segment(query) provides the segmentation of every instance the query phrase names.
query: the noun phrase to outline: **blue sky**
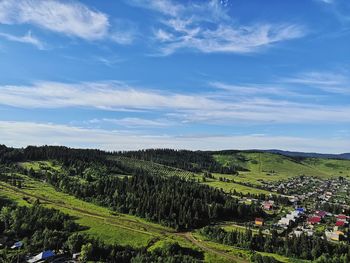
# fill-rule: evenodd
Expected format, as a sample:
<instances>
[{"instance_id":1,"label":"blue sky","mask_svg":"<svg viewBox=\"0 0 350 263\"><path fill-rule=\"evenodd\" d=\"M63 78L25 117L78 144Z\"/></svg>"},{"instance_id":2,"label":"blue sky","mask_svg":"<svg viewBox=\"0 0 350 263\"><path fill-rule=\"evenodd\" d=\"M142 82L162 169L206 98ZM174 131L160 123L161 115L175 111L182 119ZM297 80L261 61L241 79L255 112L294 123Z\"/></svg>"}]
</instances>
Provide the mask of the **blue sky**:
<instances>
[{"instance_id":1,"label":"blue sky","mask_svg":"<svg viewBox=\"0 0 350 263\"><path fill-rule=\"evenodd\" d=\"M346 0L270 0L266 1L256 0L133 0L117 1L81 0L47 0L0 0L0 142L12 146L41 145L45 144L120 150L147 148L224 149L278 149L337 153L350 151L350 3Z\"/></svg>"}]
</instances>

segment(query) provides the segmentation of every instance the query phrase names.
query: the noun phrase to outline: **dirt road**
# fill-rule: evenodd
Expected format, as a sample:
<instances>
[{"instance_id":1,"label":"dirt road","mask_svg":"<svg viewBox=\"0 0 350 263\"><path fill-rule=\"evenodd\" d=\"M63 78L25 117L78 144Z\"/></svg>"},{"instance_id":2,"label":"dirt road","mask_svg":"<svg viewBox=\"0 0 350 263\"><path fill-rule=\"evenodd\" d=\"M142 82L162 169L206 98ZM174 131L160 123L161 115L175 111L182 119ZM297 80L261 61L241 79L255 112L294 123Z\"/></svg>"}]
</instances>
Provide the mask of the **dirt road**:
<instances>
[{"instance_id":1,"label":"dirt road","mask_svg":"<svg viewBox=\"0 0 350 263\"><path fill-rule=\"evenodd\" d=\"M140 222L127 219L118 218L118 216L104 216L96 213L72 206L67 204L62 201L58 202L41 196L29 193L25 191L9 185L2 182L0 182L0 191L1 187L21 195L23 197L28 197L38 199L39 201L54 205L55 207L59 207L77 212L82 215L88 217L96 218L102 220L106 224L118 227L132 231L153 236L158 236L151 231L153 231L160 234L157 235L165 237L169 235L175 235L185 239L201 249L205 252L207 252L218 255L227 259L232 262L241 263L245 263L250 262L243 259L236 257L225 252L214 248L210 247L203 242L195 239L191 232L181 233L183 232L174 232L151 226L145 223ZM133 224L139 228L145 229L146 230L141 230L130 227L116 221L126 222Z\"/></svg>"}]
</instances>

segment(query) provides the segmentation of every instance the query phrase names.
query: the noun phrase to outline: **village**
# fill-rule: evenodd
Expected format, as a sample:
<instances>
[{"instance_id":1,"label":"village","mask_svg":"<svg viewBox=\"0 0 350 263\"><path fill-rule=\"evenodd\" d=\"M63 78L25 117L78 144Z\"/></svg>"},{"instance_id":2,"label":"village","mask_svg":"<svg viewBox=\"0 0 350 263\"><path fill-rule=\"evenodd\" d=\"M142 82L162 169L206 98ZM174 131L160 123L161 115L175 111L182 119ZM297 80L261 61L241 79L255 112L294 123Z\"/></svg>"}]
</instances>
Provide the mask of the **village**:
<instances>
[{"instance_id":1,"label":"village","mask_svg":"<svg viewBox=\"0 0 350 263\"><path fill-rule=\"evenodd\" d=\"M77 263L81 261L79 261L80 253L73 254L72 257L71 257L67 255L62 251L61 250L56 253L54 251L50 250L46 250L34 255L27 255L26 260L27 263L40 263L44 262L59 263ZM14 242L11 247L10 245L9 247L13 252L15 258L18 257L18 259L22 248L24 245L22 241ZM5 247L3 246L7 243L4 238L0 238L0 248Z\"/></svg>"},{"instance_id":2,"label":"village","mask_svg":"<svg viewBox=\"0 0 350 263\"><path fill-rule=\"evenodd\" d=\"M286 181L280 181L264 185L265 188L282 196L288 198L290 205L285 205L279 204L272 200L266 200L261 202L261 206L266 213L271 216L266 221L261 218L256 218L254 223L255 227L263 229L264 233L269 233L273 230L276 230L278 234L298 237L302 235L312 236L316 235L327 239L328 241L335 242L347 241L349 238L349 213L350 209L349 205L349 197L350 185L349 181L341 177L332 179L323 180L319 178L304 176L299 176Z\"/></svg>"}]
</instances>

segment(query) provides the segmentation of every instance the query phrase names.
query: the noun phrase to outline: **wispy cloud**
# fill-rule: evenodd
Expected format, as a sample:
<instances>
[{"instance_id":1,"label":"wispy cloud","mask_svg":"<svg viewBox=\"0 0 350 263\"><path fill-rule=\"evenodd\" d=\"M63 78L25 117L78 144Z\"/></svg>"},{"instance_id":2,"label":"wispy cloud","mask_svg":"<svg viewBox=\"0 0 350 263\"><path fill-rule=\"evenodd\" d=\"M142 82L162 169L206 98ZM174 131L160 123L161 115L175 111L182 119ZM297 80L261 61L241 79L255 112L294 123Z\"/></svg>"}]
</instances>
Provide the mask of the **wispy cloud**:
<instances>
[{"instance_id":1,"label":"wispy cloud","mask_svg":"<svg viewBox=\"0 0 350 263\"><path fill-rule=\"evenodd\" d=\"M160 92L147 90L131 87L124 83L120 82L93 83L87 83L71 84L52 82L42 82L31 86L1 86L0 91L0 103L13 106L33 108L43 108L72 107L90 107L113 110L117 110L124 107L136 109L176 108L188 109L195 108L213 107L215 103L204 96L200 97L189 95L173 93L164 94Z\"/></svg>"},{"instance_id":2,"label":"wispy cloud","mask_svg":"<svg viewBox=\"0 0 350 263\"><path fill-rule=\"evenodd\" d=\"M206 53L249 53L258 51L262 48L278 42L302 37L305 33L305 29L299 25L284 23L274 24L262 22L249 25L241 25L234 21L228 14L222 1L215 0L205 1L185 5L169 0L133 0L132 3L142 7L147 8L162 14L161 24L155 31L153 40L157 41L162 55L169 55L179 50L190 49Z\"/></svg>"},{"instance_id":3,"label":"wispy cloud","mask_svg":"<svg viewBox=\"0 0 350 263\"><path fill-rule=\"evenodd\" d=\"M335 2L335 0L317 0L315 1L322 2L327 4L331 4Z\"/></svg>"},{"instance_id":4,"label":"wispy cloud","mask_svg":"<svg viewBox=\"0 0 350 263\"><path fill-rule=\"evenodd\" d=\"M350 121L350 105L341 105L333 106L308 102L303 103L283 98L266 98L262 96L256 96L249 94L245 96L233 96L229 92L226 97L225 94L199 93L193 94L164 92L129 86L121 82L87 83L72 84L51 82L43 82L30 86L0 86L0 104L25 108L62 108L66 107L93 108L112 111L129 110L157 111L165 116L172 116L179 121L184 122L221 123L229 124L240 122L275 123L305 123L324 122L328 123L335 122L342 123Z\"/></svg>"},{"instance_id":5,"label":"wispy cloud","mask_svg":"<svg viewBox=\"0 0 350 263\"><path fill-rule=\"evenodd\" d=\"M287 97L288 96L295 96L299 97L304 95L299 93L291 91L291 90L275 83L267 84L230 84L218 81L209 82L209 85L217 89L222 90L226 92L232 93L232 95L237 96L245 96L249 95L252 96L271 95Z\"/></svg>"},{"instance_id":6,"label":"wispy cloud","mask_svg":"<svg viewBox=\"0 0 350 263\"><path fill-rule=\"evenodd\" d=\"M145 128L149 127L154 128L162 128L172 126L176 125L175 124L175 123L166 119L150 119L131 117L126 117L128 118L114 119L109 118L97 119L93 119L89 121L89 123L98 124L103 123L114 124L112 125L123 126L129 128Z\"/></svg>"},{"instance_id":7,"label":"wispy cloud","mask_svg":"<svg viewBox=\"0 0 350 263\"><path fill-rule=\"evenodd\" d=\"M136 6L153 10L164 14L173 16L177 16L179 13L184 11L184 7L180 4L174 3L173 1L169 0L131 0L127 2L132 5Z\"/></svg>"},{"instance_id":8,"label":"wispy cloud","mask_svg":"<svg viewBox=\"0 0 350 263\"><path fill-rule=\"evenodd\" d=\"M171 20L164 23L170 30L170 31L163 30L170 36L171 33L173 37L166 40L159 38L159 34L156 35L157 39L162 41L161 51L163 55L169 55L180 49L193 49L205 53L250 53L259 51L262 48L278 42L303 36L303 31L299 26L293 25L281 24L277 26L269 24L262 24L250 26L241 26L219 25L213 30L197 26L193 26L192 21L187 21ZM179 25L182 24L183 28Z\"/></svg>"},{"instance_id":9,"label":"wispy cloud","mask_svg":"<svg viewBox=\"0 0 350 263\"><path fill-rule=\"evenodd\" d=\"M281 79L282 82L307 86L315 89L319 89L326 92L331 93L337 93L346 95L350 95L350 78L346 75L337 73L329 72L308 72L289 78L285 78Z\"/></svg>"},{"instance_id":10,"label":"wispy cloud","mask_svg":"<svg viewBox=\"0 0 350 263\"><path fill-rule=\"evenodd\" d=\"M168 135L160 136L153 136L145 134L137 134L122 132L97 129L88 129L72 126L45 123L23 122L0 121L0 134L1 142L10 146L14 146L18 147L30 145L64 145L72 147L91 148L97 148L107 150L131 150L151 148L165 148L201 150L244 149L275 149L277 148L286 150L299 151L337 153L346 152L350 147L350 140L338 138L312 138L280 136L254 135L208 136L208 135L172 136Z\"/></svg>"},{"instance_id":11,"label":"wispy cloud","mask_svg":"<svg viewBox=\"0 0 350 263\"><path fill-rule=\"evenodd\" d=\"M336 18L344 25L348 26L348 25L350 21L350 13L349 15L350 8L350 4L348 0L317 0L317 1L322 3L322 4L326 5L328 10L335 15Z\"/></svg>"},{"instance_id":12,"label":"wispy cloud","mask_svg":"<svg viewBox=\"0 0 350 263\"><path fill-rule=\"evenodd\" d=\"M99 40L109 38L120 44L129 44L131 41L131 37L130 32L122 32L121 30L111 29L111 25L109 18L106 14L90 8L76 1L68 1L48 0L44 1L38 0L2 0L0 3L0 23L9 25L18 24L30 24L58 33L87 40Z\"/></svg>"},{"instance_id":13,"label":"wispy cloud","mask_svg":"<svg viewBox=\"0 0 350 263\"><path fill-rule=\"evenodd\" d=\"M0 32L0 37L2 37L10 41L18 42L23 43L34 45L36 47L40 50L44 50L45 48L45 46L43 42L34 36L32 35L31 31L29 31L23 36L18 36L10 34Z\"/></svg>"}]
</instances>

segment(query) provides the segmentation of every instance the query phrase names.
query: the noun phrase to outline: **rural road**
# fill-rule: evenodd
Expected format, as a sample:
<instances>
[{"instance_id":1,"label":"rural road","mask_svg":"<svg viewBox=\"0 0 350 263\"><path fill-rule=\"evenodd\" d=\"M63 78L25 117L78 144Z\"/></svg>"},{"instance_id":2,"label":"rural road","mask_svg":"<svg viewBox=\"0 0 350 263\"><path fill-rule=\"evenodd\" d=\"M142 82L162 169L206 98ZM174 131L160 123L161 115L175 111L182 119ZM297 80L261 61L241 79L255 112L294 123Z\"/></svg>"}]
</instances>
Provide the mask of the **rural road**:
<instances>
[{"instance_id":1,"label":"rural road","mask_svg":"<svg viewBox=\"0 0 350 263\"><path fill-rule=\"evenodd\" d=\"M245 263L249 262L249 261L236 257L225 252L220 250L209 247L204 243L196 239L195 238L191 232L188 232L184 233L178 233L178 235L184 237L184 238L203 250L226 258L227 259L231 260L232 262L241 263Z\"/></svg>"},{"instance_id":2,"label":"rural road","mask_svg":"<svg viewBox=\"0 0 350 263\"><path fill-rule=\"evenodd\" d=\"M167 231L163 229L148 225L144 223L138 221L134 221L127 219L122 219L111 216L104 216L97 213L93 213L80 208L75 207L68 205L63 202L57 202L41 196L29 193L25 191L12 186L6 184L0 181L0 187L10 190L16 193L20 194L25 197L29 197L37 199L40 201L55 205L55 206L75 211L87 217L91 217L103 220L105 224L115 226L136 232L153 236L157 236L155 234L126 226L120 223L114 222L114 220L119 220L124 221L138 225L145 229L152 231L160 232L160 235L164 236L171 235L176 235L187 240L204 251L224 257L232 262L241 263L245 263L249 262L249 261L236 257L225 252L208 246L204 242L196 240L191 232L181 233L183 232L175 232Z\"/></svg>"}]
</instances>

